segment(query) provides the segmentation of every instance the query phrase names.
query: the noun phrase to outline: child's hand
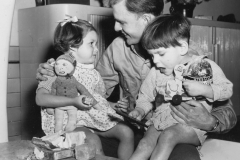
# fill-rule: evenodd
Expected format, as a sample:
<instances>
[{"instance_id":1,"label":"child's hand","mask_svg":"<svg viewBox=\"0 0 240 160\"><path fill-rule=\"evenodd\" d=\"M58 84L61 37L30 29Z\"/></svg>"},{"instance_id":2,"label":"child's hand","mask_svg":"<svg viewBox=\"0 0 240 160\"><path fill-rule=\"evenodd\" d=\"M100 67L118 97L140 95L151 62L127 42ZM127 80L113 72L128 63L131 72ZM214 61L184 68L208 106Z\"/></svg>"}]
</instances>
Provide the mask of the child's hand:
<instances>
[{"instance_id":1,"label":"child's hand","mask_svg":"<svg viewBox=\"0 0 240 160\"><path fill-rule=\"evenodd\" d=\"M128 111L129 105L129 101L127 97L125 97L123 98L117 102L116 108L121 111L127 113Z\"/></svg>"},{"instance_id":2,"label":"child's hand","mask_svg":"<svg viewBox=\"0 0 240 160\"><path fill-rule=\"evenodd\" d=\"M97 104L92 107L97 110L101 110L101 106L97 103Z\"/></svg>"},{"instance_id":3,"label":"child's hand","mask_svg":"<svg viewBox=\"0 0 240 160\"><path fill-rule=\"evenodd\" d=\"M83 95L79 95L81 96L78 96L74 98L73 99L73 104L77 109L82 110L87 110L91 109L92 106L90 106L86 104L83 103L83 98L86 96Z\"/></svg>"},{"instance_id":4,"label":"child's hand","mask_svg":"<svg viewBox=\"0 0 240 160\"><path fill-rule=\"evenodd\" d=\"M183 87L189 96L194 96L192 97L197 96L203 96L203 95L205 88L207 85L201 83L196 81L192 81L187 80L183 81Z\"/></svg>"},{"instance_id":5,"label":"child's hand","mask_svg":"<svg viewBox=\"0 0 240 160\"><path fill-rule=\"evenodd\" d=\"M49 115L54 115L55 110L52 108L47 108L46 110Z\"/></svg>"},{"instance_id":6,"label":"child's hand","mask_svg":"<svg viewBox=\"0 0 240 160\"><path fill-rule=\"evenodd\" d=\"M135 108L134 110L129 113L129 116L134 118L138 120L142 120L142 119L144 115L144 110L140 108Z\"/></svg>"}]
</instances>

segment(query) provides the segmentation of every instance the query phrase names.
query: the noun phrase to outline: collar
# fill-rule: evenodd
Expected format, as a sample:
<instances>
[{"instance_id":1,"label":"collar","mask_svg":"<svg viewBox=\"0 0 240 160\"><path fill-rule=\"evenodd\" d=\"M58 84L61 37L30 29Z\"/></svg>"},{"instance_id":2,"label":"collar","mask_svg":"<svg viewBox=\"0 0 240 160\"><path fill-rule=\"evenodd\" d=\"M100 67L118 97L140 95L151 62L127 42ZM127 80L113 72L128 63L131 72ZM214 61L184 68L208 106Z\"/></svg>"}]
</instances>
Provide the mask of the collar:
<instances>
[{"instance_id":1,"label":"collar","mask_svg":"<svg viewBox=\"0 0 240 160\"><path fill-rule=\"evenodd\" d=\"M94 64L84 64L77 62L77 67L83 68L86 69L94 69Z\"/></svg>"},{"instance_id":2,"label":"collar","mask_svg":"<svg viewBox=\"0 0 240 160\"><path fill-rule=\"evenodd\" d=\"M134 45L131 45L130 48L133 52L135 54L139 56L135 49Z\"/></svg>"},{"instance_id":3,"label":"collar","mask_svg":"<svg viewBox=\"0 0 240 160\"><path fill-rule=\"evenodd\" d=\"M146 58L148 59L143 58L141 55L140 56L136 50L134 45L131 45L130 48L133 52L135 54L143 59L144 63L148 65L150 68L154 65L153 64L151 60L152 59Z\"/></svg>"}]
</instances>

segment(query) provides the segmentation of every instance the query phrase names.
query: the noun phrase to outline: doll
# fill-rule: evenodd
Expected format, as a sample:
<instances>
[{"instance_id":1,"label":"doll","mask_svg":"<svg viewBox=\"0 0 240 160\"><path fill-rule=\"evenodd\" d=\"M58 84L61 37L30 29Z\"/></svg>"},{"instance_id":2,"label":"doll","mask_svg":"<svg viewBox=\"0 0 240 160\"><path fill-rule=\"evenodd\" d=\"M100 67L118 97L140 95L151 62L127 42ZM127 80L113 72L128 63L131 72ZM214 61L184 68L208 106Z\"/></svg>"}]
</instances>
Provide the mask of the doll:
<instances>
[{"instance_id":1,"label":"doll","mask_svg":"<svg viewBox=\"0 0 240 160\"><path fill-rule=\"evenodd\" d=\"M73 75L76 65L76 61L74 57L69 54L65 54L58 57L54 65L54 70L57 77L56 78L52 85L51 92L52 95L60 96L64 96L72 98L77 97L79 93L86 96L86 97L83 98L83 103L89 106L89 107L94 106L98 103L94 98L83 85L78 82ZM62 130L63 125L64 111L67 111L68 116L68 120L65 131L70 131L74 130L76 126L77 116L77 110L78 109L73 106L65 106L67 107L62 107L54 109L47 109L48 114L53 114L54 111L55 123L55 132Z\"/></svg>"},{"instance_id":2,"label":"doll","mask_svg":"<svg viewBox=\"0 0 240 160\"><path fill-rule=\"evenodd\" d=\"M212 79L212 69L210 64L203 58L196 58L188 67L182 64L175 66L174 70L175 78L176 79L170 80L168 81L166 85L166 89L162 96L158 94L157 93L156 100L157 106L158 106L165 101L171 101L173 105L178 105L183 101L191 100L192 99L197 100L201 100L205 99L205 98L201 96L195 97L189 97L185 92L182 85L182 81L185 80L191 80L198 81L204 84L208 85L212 84L213 80Z\"/></svg>"}]
</instances>

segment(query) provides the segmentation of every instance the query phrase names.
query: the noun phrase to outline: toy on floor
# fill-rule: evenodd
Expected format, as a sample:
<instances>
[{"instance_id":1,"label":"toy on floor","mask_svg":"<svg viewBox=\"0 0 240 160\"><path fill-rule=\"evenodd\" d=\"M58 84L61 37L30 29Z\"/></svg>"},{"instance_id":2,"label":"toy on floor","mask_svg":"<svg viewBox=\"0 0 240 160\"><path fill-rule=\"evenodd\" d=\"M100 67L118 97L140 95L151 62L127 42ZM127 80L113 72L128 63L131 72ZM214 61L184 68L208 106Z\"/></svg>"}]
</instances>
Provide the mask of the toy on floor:
<instances>
[{"instance_id":1,"label":"toy on floor","mask_svg":"<svg viewBox=\"0 0 240 160\"><path fill-rule=\"evenodd\" d=\"M77 132L66 132L60 131L49 136L45 136L41 138L33 137L32 142L35 146L33 153L29 159L30 160L37 160L35 159L42 160L58 160L68 158L74 158L78 160L89 160L95 157L96 153L96 147L88 143L86 143L86 137L85 133L81 131Z\"/></svg>"}]
</instances>

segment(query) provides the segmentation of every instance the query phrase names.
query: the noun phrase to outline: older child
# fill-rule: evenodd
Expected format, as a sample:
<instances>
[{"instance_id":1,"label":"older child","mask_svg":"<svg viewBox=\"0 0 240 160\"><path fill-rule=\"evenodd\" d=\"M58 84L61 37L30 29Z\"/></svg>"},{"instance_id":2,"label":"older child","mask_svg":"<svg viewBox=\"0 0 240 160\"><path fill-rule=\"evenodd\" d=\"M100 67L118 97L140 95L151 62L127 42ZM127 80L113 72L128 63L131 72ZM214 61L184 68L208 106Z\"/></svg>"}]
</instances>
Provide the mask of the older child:
<instances>
[{"instance_id":1,"label":"older child","mask_svg":"<svg viewBox=\"0 0 240 160\"><path fill-rule=\"evenodd\" d=\"M137 100L136 107L129 115L138 119L142 119L154 107L153 103L157 94L162 94L164 97L164 101L161 105L157 106L152 119L148 122L150 125L144 137L140 142L136 150L130 160L147 159L156 160L158 159L167 160L174 147L180 143L188 143L197 146L201 146L206 137L206 132L189 126L180 124L172 117L170 107L174 106L171 99L171 95L172 91L176 94L181 95L185 98L193 97L199 100L206 108L210 112L212 107L211 103L216 100L220 101L228 99L232 96L232 84L226 77L218 65L212 61L203 56L188 55L188 50L190 34L190 22L184 17L180 15L165 15L156 18L151 24L149 24L143 34L142 41L142 45L152 57L155 67L153 67L142 85ZM190 100L186 103L193 103L195 102Z\"/></svg>"},{"instance_id":2,"label":"older child","mask_svg":"<svg viewBox=\"0 0 240 160\"><path fill-rule=\"evenodd\" d=\"M48 81L41 81L37 90L36 101L39 106L43 106L42 113L42 127L44 132L48 135L54 133L54 116L47 113L45 108L56 108L68 106L73 106L77 108L77 130L93 130L98 135L105 137L111 137L119 139L120 143L118 149L118 155L120 159L127 160L132 155L134 147L134 138L133 131L126 125L110 118L109 113L118 116L104 97L105 95L105 87L102 79L99 73L94 68L95 59L98 53L97 45L98 37L96 30L89 22L77 19L77 17L69 17L58 24L54 37L54 47L65 54L70 54L77 60L77 65L73 75L79 83L80 82L91 94L98 103L98 110L93 107L83 107L82 99L82 95L74 98L52 95L51 92L51 85L56 78L48 77ZM65 114L64 125L67 123L67 114ZM98 144L100 151L101 149L101 144Z\"/></svg>"}]
</instances>

